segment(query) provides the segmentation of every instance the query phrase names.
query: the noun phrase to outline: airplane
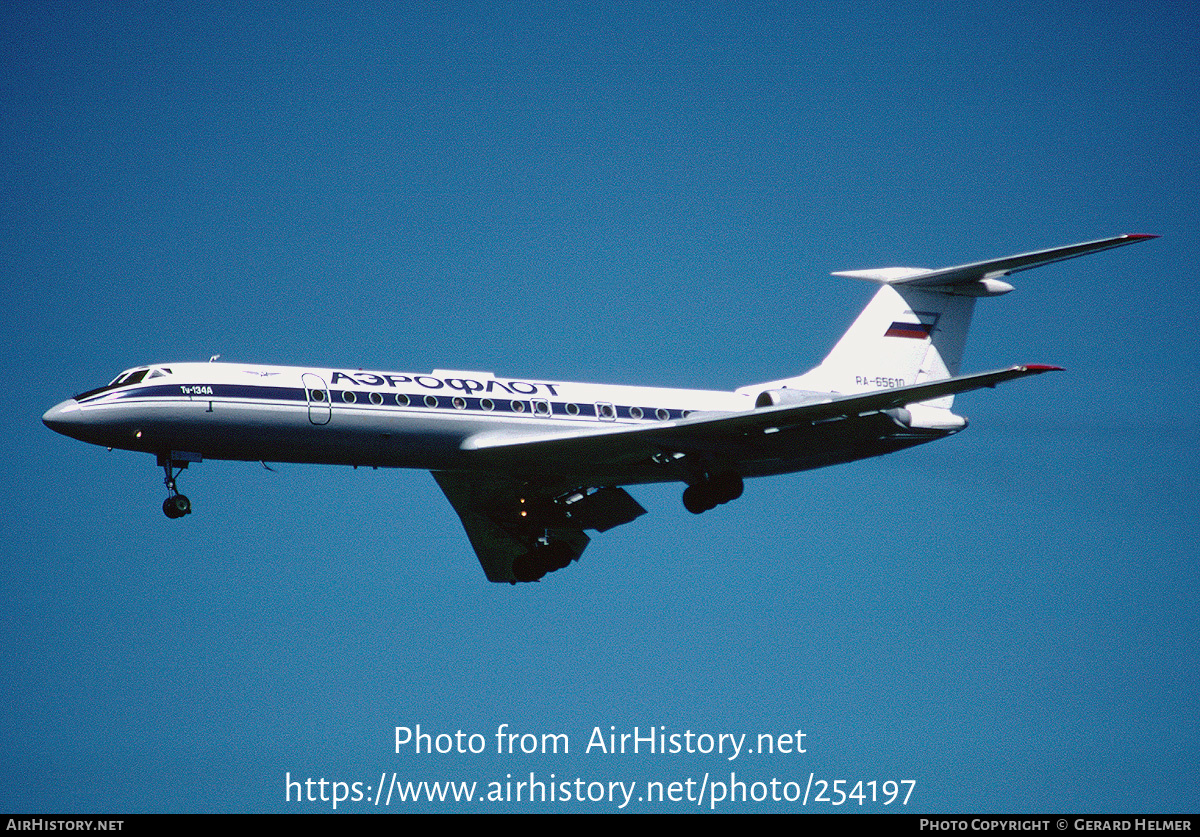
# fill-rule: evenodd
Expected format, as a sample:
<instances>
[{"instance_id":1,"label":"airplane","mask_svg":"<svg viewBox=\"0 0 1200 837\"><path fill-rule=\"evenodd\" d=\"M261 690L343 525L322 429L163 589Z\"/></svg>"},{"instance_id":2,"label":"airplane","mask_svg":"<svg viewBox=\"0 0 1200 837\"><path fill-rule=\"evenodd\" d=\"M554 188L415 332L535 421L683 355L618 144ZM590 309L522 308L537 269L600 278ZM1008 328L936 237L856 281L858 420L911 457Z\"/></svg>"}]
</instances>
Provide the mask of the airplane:
<instances>
[{"instance_id":1,"label":"airplane","mask_svg":"<svg viewBox=\"0 0 1200 837\"><path fill-rule=\"evenodd\" d=\"M803 375L740 387L732 392L605 385L501 377L489 372L436 369L426 374L214 362L156 364L125 370L107 385L81 393L48 410L42 419L50 429L88 443L155 454L168 492L162 511L173 520L191 513L191 501L176 488L182 470L205 459L429 469L457 514L490 582L534 582L578 559L590 541L585 529L603 532L638 518L646 511L622 486L684 482L683 506L696 515L742 496L745 478L791 473L885 454L953 435L968 426L951 408L955 394L1061 369L1045 364L1023 364L989 372L958 374L975 299L1003 295L1014 288L1000 278L1030 268L1155 238L1152 234L1120 236L942 269L895 267L834 273L880 285L865 308L820 364Z\"/></svg>"}]
</instances>

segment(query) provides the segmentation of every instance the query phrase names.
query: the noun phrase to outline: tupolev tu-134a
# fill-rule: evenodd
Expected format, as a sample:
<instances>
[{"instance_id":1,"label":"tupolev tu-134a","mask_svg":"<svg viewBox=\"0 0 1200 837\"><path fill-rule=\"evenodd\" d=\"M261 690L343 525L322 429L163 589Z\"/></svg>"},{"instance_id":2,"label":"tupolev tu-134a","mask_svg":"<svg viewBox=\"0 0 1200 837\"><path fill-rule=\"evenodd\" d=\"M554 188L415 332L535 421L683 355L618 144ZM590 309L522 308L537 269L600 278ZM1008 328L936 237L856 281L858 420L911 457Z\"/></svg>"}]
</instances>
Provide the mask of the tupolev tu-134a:
<instances>
[{"instance_id":1,"label":"tupolev tu-134a","mask_svg":"<svg viewBox=\"0 0 1200 837\"><path fill-rule=\"evenodd\" d=\"M1001 277L1029 268L1154 238L1148 234L1122 236L943 269L887 268L836 273L882 286L821 364L803 375L742 387L732 392L638 387L517 379L481 372L437 370L424 374L222 363L169 363L131 368L105 386L82 393L46 411L42 421L53 430L93 444L154 454L166 477L165 515L179 519L192 511L189 499L177 490L176 479L188 465L210 459L428 469L458 514L489 580L497 582L535 581L579 558L590 540L585 530L607 531L646 512L622 486L682 481L684 507L698 514L741 496L746 478L801 471L881 455L952 435L968 423L951 409L956 394L1059 368L1029 363L989 372L959 375L960 360L975 301L1013 290Z\"/></svg>"}]
</instances>

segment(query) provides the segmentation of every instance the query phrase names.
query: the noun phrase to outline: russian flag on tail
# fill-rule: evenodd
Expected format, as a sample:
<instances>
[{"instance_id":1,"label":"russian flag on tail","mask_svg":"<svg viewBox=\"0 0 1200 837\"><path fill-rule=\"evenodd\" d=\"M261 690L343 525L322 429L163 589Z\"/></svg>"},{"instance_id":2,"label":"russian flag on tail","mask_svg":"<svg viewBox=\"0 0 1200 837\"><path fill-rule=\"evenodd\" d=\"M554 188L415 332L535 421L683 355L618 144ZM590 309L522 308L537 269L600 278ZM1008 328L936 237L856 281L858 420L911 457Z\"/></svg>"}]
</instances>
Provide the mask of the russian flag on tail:
<instances>
[{"instance_id":1,"label":"russian flag on tail","mask_svg":"<svg viewBox=\"0 0 1200 837\"><path fill-rule=\"evenodd\" d=\"M933 327L933 323L917 323L893 322L885 333L885 336L919 339L924 339L930 336Z\"/></svg>"}]
</instances>

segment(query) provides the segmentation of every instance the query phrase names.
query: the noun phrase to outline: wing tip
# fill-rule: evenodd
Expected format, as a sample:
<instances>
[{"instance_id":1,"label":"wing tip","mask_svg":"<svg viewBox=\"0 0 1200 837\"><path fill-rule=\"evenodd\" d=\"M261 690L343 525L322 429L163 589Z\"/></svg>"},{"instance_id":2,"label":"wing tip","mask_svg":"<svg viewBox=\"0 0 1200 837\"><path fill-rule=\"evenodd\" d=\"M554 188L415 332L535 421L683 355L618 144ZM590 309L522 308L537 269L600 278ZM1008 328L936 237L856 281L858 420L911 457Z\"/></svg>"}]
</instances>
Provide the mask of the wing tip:
<instances>
[{"instance_id":1,"label":"wing tip","mask_svg":"<svg viewBox=\"0 0 1200 837\"><path fill-rule=\"evenodd\" d=\"M1048 372L1065 371L1063 367L1046 364L1024 364L1017 368L1023 371L1036 374Z\"/></svg>"}]
</instances>

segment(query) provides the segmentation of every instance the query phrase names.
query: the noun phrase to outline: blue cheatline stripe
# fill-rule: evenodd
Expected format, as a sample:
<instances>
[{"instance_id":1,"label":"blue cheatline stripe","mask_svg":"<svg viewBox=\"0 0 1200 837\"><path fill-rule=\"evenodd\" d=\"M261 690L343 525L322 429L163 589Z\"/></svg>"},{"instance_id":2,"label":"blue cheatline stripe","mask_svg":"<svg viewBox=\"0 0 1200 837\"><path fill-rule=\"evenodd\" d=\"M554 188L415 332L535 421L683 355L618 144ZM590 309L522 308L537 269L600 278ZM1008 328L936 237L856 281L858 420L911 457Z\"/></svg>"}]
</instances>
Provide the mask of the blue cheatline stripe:
<instances>
[{"instance_id":1,"label":"blue cheatline stripe","mask_svg":"<svg viewBox=\"0 0 1200 837\"><path fill-rule=\"evenodd\" d=\"M596 405L591 403L562 402L539 399L484 398L469 396L434 395L430 393L401 393L409 398L408 404L396 404L395 393L376 390L326 390L328 400L311 402L312 406L355 407L385 407L420 410L435 409L540 418L557 417L595 420L600 418ZM304 388L239 384L156 384L147 386L110 390L87 397L81 403L86 404L137 399L174 399L196 401L210 399L231 399L302 403L310 403ZM649 421L682 419L686 410L632 405L614 405L618 419ZM549 403L550 413L537 413L532 405L534 400ZM373 393L384 397L381 405L370 401ZM666 410L667 419L657 419L658 409ZM482 404L486 399L494 406L491 410L485 410ZM579 412L572 414L568 409L568 404L574 404ZM347 401L344 393L353 393L354 401ZM455 408L455 398L464 404L463 408ZM513 408L514 403L524 405L522 411ZM434 399L434 404L426 405L425 397ZM634 410L641 410L641 417L635 416Z\"/></svg>"}]
</instances>

